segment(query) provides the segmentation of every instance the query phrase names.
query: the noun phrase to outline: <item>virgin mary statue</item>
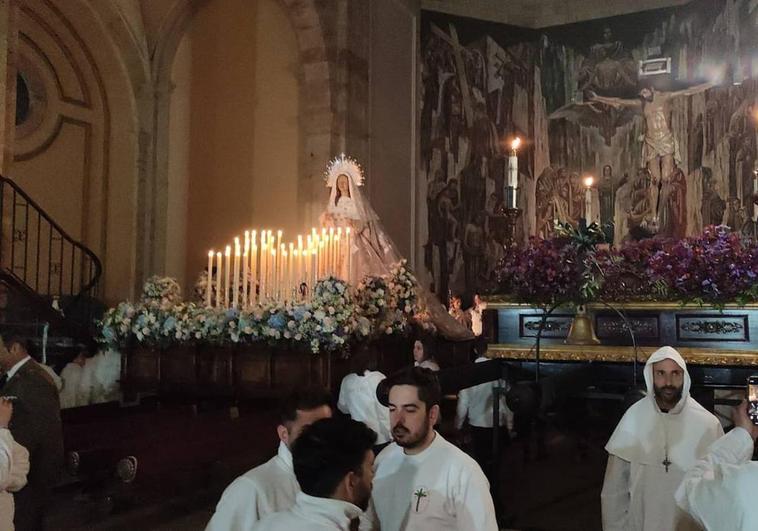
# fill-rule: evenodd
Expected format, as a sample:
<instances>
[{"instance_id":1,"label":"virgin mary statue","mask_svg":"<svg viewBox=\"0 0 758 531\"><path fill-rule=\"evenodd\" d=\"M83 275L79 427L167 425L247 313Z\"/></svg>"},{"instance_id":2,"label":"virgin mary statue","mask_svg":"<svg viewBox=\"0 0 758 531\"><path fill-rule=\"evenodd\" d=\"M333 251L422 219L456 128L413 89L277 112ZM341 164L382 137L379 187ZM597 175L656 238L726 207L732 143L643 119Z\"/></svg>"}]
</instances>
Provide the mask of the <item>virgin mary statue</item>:
<instances>
[{"instance_id":1,"label":"virgin mary statue","mask_svg":"<svg viewBox=\"0 0 758 531\"><path fill-rule=\"evenodd\" d=\"M339 257L339 276L356 286L365 276L380 276L389 274L393 266L403 259L394 243L384 229L378 216L361 192L364 181L363 171L358 163L353 159L342 154L330 162L325 175L326 184L330 189L329 203L321 217L322 227L350 228L348 255ZM444 307L426 290L417 284L416 289L422 312L429 315L430 320L441 334L449 339L467 339L474 336L471 332L448 314Z\"/></svg>"}]
</instances>

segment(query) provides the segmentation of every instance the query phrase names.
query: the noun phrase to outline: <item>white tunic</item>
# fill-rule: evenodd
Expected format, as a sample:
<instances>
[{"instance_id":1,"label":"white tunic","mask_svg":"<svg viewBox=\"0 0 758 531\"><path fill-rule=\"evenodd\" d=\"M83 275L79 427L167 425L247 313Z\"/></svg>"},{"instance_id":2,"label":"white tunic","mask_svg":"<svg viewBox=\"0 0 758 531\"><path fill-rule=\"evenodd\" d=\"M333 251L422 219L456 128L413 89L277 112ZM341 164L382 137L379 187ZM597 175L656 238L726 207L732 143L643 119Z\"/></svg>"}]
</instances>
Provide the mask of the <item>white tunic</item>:
<instances>
[{"instance_id":1,"label":"white tunic","mask_svg":"<svg viewBox=\"0 0 758 531\"><path fill-rule=\"evenodd\" d=\"M498 531L495 513L487 479L478 464L469 456L436 433L430 446L418 455L406 455L402 447L392 443L377 456L372 497L368 518L380 531Z\"/></svg>"},{"instance_id":2,"label":"white tunic","mask_svg":"<svg viewBox=\"0 0 758 531\"><path fill-rule=\"evenodd\" d=\"M301 492L297 494L295 505L287 510L267 515L251 528L256 531L350 531L351 521L359 517L364 513L356 506L342 500L314 497Z\"/></svg>"},{"instance_id":3,"label":"white tunic","mask_svg":"<svg viewBox=\"0 0 758 531\"><path fill-rule=\"evenodd\" d=\"M676 500L680 508L686 511L709 531L727 530L732 531L758 531L758 504L755 497L758 492L758 463L750 461L753 453L754 443L747 431L738 427L717 441L710 447L706 456L687 472L682 483L676 493Z\"/></svg>"},{"instance_id":4,"label":"white tunic","mask_svg":"<svg viewBox=\"0 0 758 531\"><path fill-rule=\"evenodd\" d=\"M266 514L286 510L294 504L296 495L300 490L293 470L291 453L283 441L279 446L277 455L265 463L247 472L233 481L225 490L205 531L237 531L250 530L254 524Z\"/></svg>"},{"instance_id":5,"label":"white tunic","mask_svg":"<svg viewBox=\"0 0 758 531\"><path fill-rule=\"evenodd\" d=\"M386 378L384 374L378 371L370 371L366 370L362 376L354 373L349 374L342 379L337 406L339 410L348 415L354 420L365 423L368 427L377 433L377 444L383 444L393 440L390 429L389 408L380 403L376 395L376 390L379 383Z\"/></svg>"},{"instance_id":6,"label":"white tunic","mask_svg":"<svg viewBox=\"0 0 758 531\"><path fill-rule=\"evenodd\" d=\"M461 390L458 395L455 423L456 429L461 429L465 420L473 427L493 428L493 412L494 400L493 389L497 386L505 387L505 382L501 380L481 384ZM512 428L513 420L513 414L507 407L504 394L500 394L499 401L499 426ZM487 357L480 357L475 360L477 363L489 361Z\"/></svg>"},{"instance_id":7,"label":"white tunic","mask_svg":"<svg viewBox=\"0 0 758 531\"><path fill-rule=\"evenodd\" d=\"M29 452L23 447L15 442L9 430L5 428L0 428L0 531L13 531L14 504L12 492L16 492L25 486L29 469Z\"/></svg>"},{"instance_id":8,"label":"white tunic","mask_svg":"<svg viewBox=\"0 0 758 531\"><path fill-rule=\"evenodd\" d=\"M606 446L609 456L601 497L603 530L608 531L679 531L700 529L696 523L675 505L674 493L685 473L705 452L709 445L722 435L723 431L717 418L689 396L691 382L683 358L672 347L663 347L651 355L646 364L644 372L648 395L629 408L619 423ZM660 410L654 397L652 365L665 359L674 360L684 370L684 385L681 400L666 414Z\"/></svg>"}]
</instances>

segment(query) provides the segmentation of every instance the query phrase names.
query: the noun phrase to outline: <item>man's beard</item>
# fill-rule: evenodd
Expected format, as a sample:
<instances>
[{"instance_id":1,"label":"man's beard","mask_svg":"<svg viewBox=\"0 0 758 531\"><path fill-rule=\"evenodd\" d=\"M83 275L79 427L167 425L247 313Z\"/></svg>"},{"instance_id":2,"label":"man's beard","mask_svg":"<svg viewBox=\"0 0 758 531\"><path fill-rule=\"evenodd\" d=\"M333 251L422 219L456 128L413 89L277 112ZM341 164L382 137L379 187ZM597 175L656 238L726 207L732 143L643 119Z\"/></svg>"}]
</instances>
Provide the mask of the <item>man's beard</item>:
<instances>
[{"instance_id":1,"label":"man's beard","mask_svg":"<svg viewBox=\"0 0 758 531\"><path fill-rule=\"evenodd\" d=\"M355 501L354 505L355 505L363 511L365 512L368 508L369 503L371 495L371 490L370 488L365 491L360 493Z\"/></svg>"},{"instance_id":2,"label":"man's beard","mask_svg":"<svg viewBox=\"0 0 758 531\"><path fill-rule=\"evenodd\" d=\"M398 446L411 449L415 448L421 445L425 439L430 429L430 423L428 418L426 418L422 427L418 432L412 433L404 426L397 424L392 430L394 440Z\"/></svg>"},{"instance_id":3,"label":"man's beard","mask_svg":"<svg viewBox=\"0 0 758 531\"><path fill-rule=\"evenodd\" d=\"M683 387L669 386L665 386L659 387L654 385L654 390L655 396L659 401L661 403L665 404L669 409L675 406L681 398L683 393Z\"/></svg>"}]
</instances>

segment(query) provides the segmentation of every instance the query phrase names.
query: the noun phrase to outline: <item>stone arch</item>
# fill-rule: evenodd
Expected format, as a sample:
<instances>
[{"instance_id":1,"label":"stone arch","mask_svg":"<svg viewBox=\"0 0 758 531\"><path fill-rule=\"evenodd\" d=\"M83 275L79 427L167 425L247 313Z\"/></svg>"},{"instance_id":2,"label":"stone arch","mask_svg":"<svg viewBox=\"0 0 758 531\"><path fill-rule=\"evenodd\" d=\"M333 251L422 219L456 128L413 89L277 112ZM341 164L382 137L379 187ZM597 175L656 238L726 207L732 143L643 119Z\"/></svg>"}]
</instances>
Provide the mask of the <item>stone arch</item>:
<instances>
[{"instance_id":1,"label":"stone arch","mask_svg":"<svg viewBox=\"0 0 758 531\"><path fill-rule=\"evenodd\" d=\"M300 111L301 150L299 158L299 199L306 208L298 213L301 223L315 221L321 208L323 189L320 176L336 145L334 122L332 76L326 37L315 0L278 0L291 23L299 49ZM139 199L145 213L139 221L149 249L144 249L138 260L145 272L162 272L166 262L166 245L169 157L169 112L171 92L171 71L178 48L195 15L207 4L210 0L181 0L176 2L162 24L151 58L154 111L152 119L151 141L152 165L149 182Z\"/></svg>"},{"instance_id":2,"label":"stone arch","mask_svg":"<svg viewBox=\"0 0 758 531\"><path fill-rule=\"evenodd\" d=\"M80 0L62 3L46 0L21 0L17 3L19 14L16 24L19 34L19 65L30 70L44 93L46 109L39 122L28 128L21 127L19 137L15 143L11 172L42 204L75 237L81 238L100 258L104 266L103 293L107 300L128 297L132 291L134 234L131 230L134 214L129 201L117 202L113 197L128 198L133 193L138 179L134 178L136 143L130 133L136 129L138 122L135 93L148 79L145 58L129 43L121 21L114 12L108 13L108 2L89 3ZM68 215L79 207L77 216Z\"/></svg>"}]
</instances>

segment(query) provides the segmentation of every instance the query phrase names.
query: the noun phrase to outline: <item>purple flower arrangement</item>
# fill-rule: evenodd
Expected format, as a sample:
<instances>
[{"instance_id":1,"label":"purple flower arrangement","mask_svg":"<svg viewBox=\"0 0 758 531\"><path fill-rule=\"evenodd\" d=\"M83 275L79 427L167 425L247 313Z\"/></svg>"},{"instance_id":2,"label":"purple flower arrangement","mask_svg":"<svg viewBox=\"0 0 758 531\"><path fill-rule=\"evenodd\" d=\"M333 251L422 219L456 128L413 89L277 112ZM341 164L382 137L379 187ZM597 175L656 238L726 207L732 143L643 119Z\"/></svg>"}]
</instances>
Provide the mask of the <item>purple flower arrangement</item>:
<instances>
[{"instance_id":1,"label":"purple flower arrangement","mask_svg":"<svg viewBox=\"0 0 758 531\"><path fill-rule=\"evenodd\" d=\"M702 235L677 241L659 250L648 260L647 269L651 277L658 279L665 283L670 297L685 302L706 303L718 305L730 302L745 304L756 300L758 277L758 244L753 240L743 240L738 233L731 232L724 226L708 226Z\"/></svg>"},{"instance_id":2,"label":"purple flower arrangement","mask_svg":"<svg viewBox=\"0 0 758 531\"><path fill-rule=\"evenodd\" d=\"M504 291L520 301L527 302L536 306L548 307L579 300L584 263L578 249L569 238L558 238L546 239L532 238L526 247L508 255L501 263L498 273L498 279Z\"/></svg>"},{"instance_id":3,"label":"purple flower arrangement","mask_svg":"<svg viewBox=\"0 0 758 531\"><path fill-rule=\"evenodd\" d=\"M547 308L559 304L580 304L594 300L613 302L636 300L674 301L721 306L726 303L744 304L758 301L758 242L746 239L722 226L708 226L700 236L676 240L649 239L629 244L621 249L582 248L575 239L562 237L545 240L533 238L527 246L512 253L502 261L498 274L503 292L520 301Z\"/></svg>"}]
</instances>

